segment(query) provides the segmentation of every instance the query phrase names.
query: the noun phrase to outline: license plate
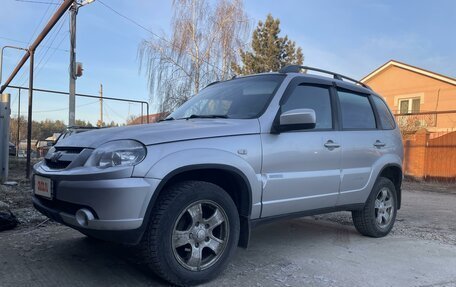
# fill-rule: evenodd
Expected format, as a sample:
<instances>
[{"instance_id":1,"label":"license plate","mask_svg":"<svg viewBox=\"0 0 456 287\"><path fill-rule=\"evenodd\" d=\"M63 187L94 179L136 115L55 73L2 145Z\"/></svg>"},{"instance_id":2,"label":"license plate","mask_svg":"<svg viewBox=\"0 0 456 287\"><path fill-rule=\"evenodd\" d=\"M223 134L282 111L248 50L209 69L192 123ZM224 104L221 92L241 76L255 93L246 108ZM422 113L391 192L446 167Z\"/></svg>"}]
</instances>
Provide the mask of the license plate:
<instances>
[{"instance_id":1,"label":"license plate","mask_svg":"<svg viewBox=\"0 0 456 287\"><path fill-rule=\"evenodd\" d=\"M51 179L36 175L35 174L34 181L34 193L37 195L44 197L48 199L52 199L52 183Z\"/></svg>"}]
</instances>

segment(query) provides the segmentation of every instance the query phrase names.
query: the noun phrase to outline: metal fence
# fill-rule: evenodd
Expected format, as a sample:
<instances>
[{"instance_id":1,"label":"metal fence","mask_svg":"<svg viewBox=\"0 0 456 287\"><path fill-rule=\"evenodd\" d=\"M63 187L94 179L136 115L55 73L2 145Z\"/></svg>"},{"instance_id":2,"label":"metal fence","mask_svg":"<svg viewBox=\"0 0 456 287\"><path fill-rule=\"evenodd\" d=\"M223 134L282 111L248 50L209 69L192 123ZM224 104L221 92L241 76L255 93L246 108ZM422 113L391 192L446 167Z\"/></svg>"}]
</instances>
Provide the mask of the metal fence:
<instances>
[{"instance_id":1,"label":"metal fence","mask_svg":"<svg viewBox=\"0 0 456 287\"><path fill-rule=\"evenodd\" d=\"M125 103L132 103L140 105L140 118L141 123L149 123L149 117L144 117L144 112L147 116L149 113L149 103L146 101L130 99L114 97L107 97L105 96L101 97L98 95L85 94L77 93L75 98L82 98L97 99L96 102L102 100L103 102L107 101L111 101ZM16 138L10 141L16 142L16 146L18 150L21 142L19 134L21 124L20 120L22 115L21 110L21 92L25 90L29 90L29 87L12 86L8 86L8 88L17 90L18 97L17 102L17 114ZM61 91L37 88L33 88L33 92L45 93L60 96L64 95L69 96L69 93ZM32 152L32 146L27 144L27 148L26 152L27 158L28 163L26 173L28 177L30 167L30 156ZM27 120L27 141L31 138L32 122ZM39 97L35 95L35 106L39 101ZM56 102L61 102L61 99L57 99ZM37 112L32 109L32 113Z\"/></svg>"},{"instance_id":2,"label":"metal fence","mask_svg":"<svg viewBox=\"0 0 456 287\"><path fill-rule=\"evenodd\" d=\"M456 181L456 111L444 111L440 112L428 112L424 113L395 115L397 121L403 135L404 151L404 174L417 179L451 181Z\"/></svg>"}]
</instances>

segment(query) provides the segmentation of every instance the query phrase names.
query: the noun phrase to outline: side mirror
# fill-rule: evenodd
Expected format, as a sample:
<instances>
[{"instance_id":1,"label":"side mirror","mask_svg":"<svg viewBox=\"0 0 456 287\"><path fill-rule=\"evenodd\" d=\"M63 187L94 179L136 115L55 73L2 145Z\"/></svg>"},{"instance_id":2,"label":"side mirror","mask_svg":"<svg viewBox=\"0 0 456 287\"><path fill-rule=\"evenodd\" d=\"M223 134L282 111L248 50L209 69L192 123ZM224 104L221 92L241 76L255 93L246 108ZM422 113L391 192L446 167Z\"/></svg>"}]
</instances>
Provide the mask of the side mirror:
<instances>
[{"instance_id":1,"label":"side mirror","mask_svg":"<svg viewBox=\"0 0 456 287\"><path fill-rule=\"evenodd\" d=\"M285 131L305 129L311 129L315 128L316 124L316 115L314 109L295 109L282 113L280 116L279 131Z\"/></svg>"}]
</instances>

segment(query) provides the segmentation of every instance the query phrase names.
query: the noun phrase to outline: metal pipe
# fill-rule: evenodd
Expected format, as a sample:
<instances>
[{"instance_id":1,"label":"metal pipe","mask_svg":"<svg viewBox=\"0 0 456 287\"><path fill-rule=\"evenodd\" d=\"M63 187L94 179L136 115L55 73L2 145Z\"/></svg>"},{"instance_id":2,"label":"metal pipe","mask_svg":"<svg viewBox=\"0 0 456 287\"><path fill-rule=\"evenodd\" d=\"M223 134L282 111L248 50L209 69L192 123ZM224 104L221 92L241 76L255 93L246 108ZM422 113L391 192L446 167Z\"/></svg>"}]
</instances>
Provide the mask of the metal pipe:
<instances>
[{"instance_id":1,"label":"metal pipe","mask_svg":"<svg viewBox=\"0 0 456 287\"><path fill-rule=\"evenodd\" d=\"M412 113L399 114L397 113L393 115L395 116L407 116L424 115L443 114L456 113L456 110L448 110L446 111L436 111L424 112Z\"/></svg>"},{"instance_id":2,"label":"metal pipe","mask_svg":"<svg viewBox=\"0 0 456 287\"><path fill-rule=\"evenodd\" d=\"M32 116L33 108L32 110L33 90L33 84L34 62L34 50L30 50L29 52L30 56L30 60L29 64L30 64L29 76L28 107L28 112L27 133L27 148L26 169L26 178L30 177L31 152L32 120Z\"/></svg>"},{"instance_id":3,"label":"metal pipe","mask_svg":"<svg viewBox=\"0 0 456 287\"><path fill-rule=\"evenodd\" d=\"M18 110L17 125L17 129L16 146L16 157L20 156L19 155L20 136L20 117L21 111L20 113L21 106L20 108L21 102L21 89L19 89L18 92Z\"/></svg>"},{"instance_id":4,"label":"metal pipe","mask_svg":"<svg viewBox=\"0 0 456 287\"><path fill-rule=\"evenodd\" d=\"M148 106L148 102L144 101L121 98L108 97L104 96L103 95L103 100L116 100L126 102L143 103L147 105L145 106ZM70 93L61 91L44 89L38 88L34 88L32 89L36 92L44 92L58 94L67 95ZM87 94L76 93L75 95L77 96L90 98L94 98L98 99L101 97ZM10 88L23 89L27 89L28 91L28 87L12 86L14 85L8 87Z\"/></svg>"},{"instance_id":5,"label":"metal pipe","mask_svg":"<svg viewBox=\"0 0 456 287\"><path fill-rule=\"evenodd\" d=\"M6 81L0 88L0 93L2 93L8 86L23 66L30 56L32 51L35 51L39 44L43 41L46 36L55 25L68 9L75 0L65 0L58 9L53 15L46 25L42 31L31 45L28 50L29 52L25 55L22 58L9 77Z\"/></svg>"},{"instance_id":6,"label":"metal pipe","mask_svg":"<svg viewBox=\"0 0 456 287\"><path fill-rule=\"evenodd\" d=\"M2 81L3 60L3 57L4 49L8 48L20 50L29 51L25 48L13 46L7 45L5 47L4 45L0 51L0 85Z\"/></svg>"},{"instance_id":7,"label":"metal pipe","mask_svg":"<svg viewBox=\"0 0 456 287\"><path fill-rule=\"evenodd\" d=\"M147 123L149 123L149 103L147 102L145 102L147 109Z\"/></svg>"}]
</instances>

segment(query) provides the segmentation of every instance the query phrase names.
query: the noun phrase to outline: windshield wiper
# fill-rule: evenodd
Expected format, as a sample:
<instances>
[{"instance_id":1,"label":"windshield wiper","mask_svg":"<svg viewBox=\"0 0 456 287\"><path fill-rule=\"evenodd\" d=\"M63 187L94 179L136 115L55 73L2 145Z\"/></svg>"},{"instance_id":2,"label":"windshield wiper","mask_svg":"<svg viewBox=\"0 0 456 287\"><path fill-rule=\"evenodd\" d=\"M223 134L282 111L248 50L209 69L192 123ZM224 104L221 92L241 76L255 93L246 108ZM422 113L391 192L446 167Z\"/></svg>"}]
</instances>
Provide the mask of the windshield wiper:
<instances>
[{"instance_id":1,"label":"windshield wiper","mask_svg":"<svg viewBox=\"0 0 456 287\"><path fill-rule=\"evenodd\" d=\"M183 119L189 120L187 119L200 118L229 118L227 115L221 115L223 114L217 115L201 115L193 114L188 117L187 117Z\"/></svg>"}]
</instances>

